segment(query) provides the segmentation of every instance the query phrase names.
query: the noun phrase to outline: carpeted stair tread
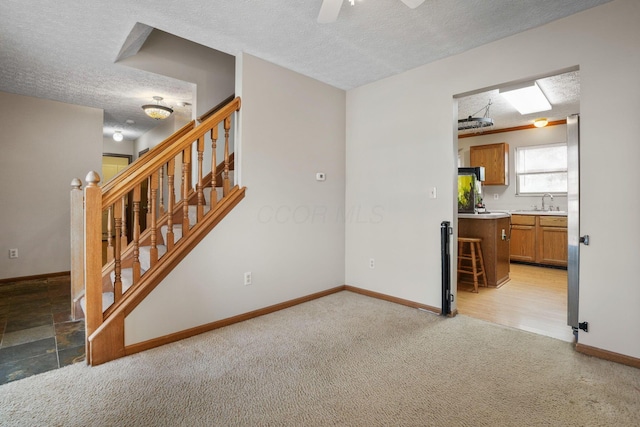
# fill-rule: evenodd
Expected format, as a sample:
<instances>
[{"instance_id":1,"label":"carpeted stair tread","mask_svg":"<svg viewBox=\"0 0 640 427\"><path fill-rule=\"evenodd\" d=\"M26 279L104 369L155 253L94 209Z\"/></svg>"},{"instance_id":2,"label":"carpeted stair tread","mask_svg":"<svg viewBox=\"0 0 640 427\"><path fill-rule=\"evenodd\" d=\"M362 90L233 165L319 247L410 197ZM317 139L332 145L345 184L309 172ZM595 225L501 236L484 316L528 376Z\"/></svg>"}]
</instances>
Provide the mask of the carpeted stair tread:
<instances>
[{"instance_id":1,"label":"carpeted stair tread","mask_svg":"<svg viewBox=\"0 0 640 427\"><path fill-rule=\"evenodd\" d=\"M141 270L147 271L151 268L150 263L150 256L151 246L143 246L139 248L139 259ZM167 247L164 245L157 245L158 255L158 259L165 255L167 251Z\"/></svg>"},{"instance_id":2,"label":"carpeted stair tread","mask_svg":"<svg viewBox=\"0 0 640 427\"><path fill-rule=\"evenodd\" d=\"M180 224L173 224L172 228L174 235L174 243L177 243L182 237L182 225ZM168 227L169 226L165 225L161 227L161 232L163 239L163 241L166 246L167 241Z\"/></svg>"},{"instance_id":3,"label":"carpeted stair tread","mask_svg":"<svg viewBox=\"0 0 640 427\"><path fill-rule=\"evenodd\" d=\"M122 268L121 272L122 292L125 293L133 284L133 268ZM111 283L115 283L115 271L112 271L110 274ZM141 268L141 276L148 269Z\"/></svg>"},{"instance_id":4,"label":"carpeted stair tread","mask_svg":"<svg viewBox=\"0 0 640 427\"><path fill-rule=\"evenodd\" d=\"M103 312L114 303L114 293L112 292L106 292L102 294L102 310ZM83 296L80 301L80 304L83 312L86 313L86 296Z\"/></svg>"}]
</instances>

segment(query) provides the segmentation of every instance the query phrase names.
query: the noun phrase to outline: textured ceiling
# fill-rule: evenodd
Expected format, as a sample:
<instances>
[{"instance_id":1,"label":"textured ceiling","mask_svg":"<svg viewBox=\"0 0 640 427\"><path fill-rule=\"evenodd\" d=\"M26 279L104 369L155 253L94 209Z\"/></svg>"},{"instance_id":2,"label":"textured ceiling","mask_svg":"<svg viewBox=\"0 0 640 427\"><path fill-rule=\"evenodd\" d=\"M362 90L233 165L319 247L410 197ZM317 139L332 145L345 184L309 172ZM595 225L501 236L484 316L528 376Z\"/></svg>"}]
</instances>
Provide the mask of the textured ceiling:
<instances>
[{"instance_id":1,"label":"textured ceiling","mask_svg":"<svg viewBox=\"0 0 640 427\"><path fill-rule=\"evenodd\" d=\"M211 0L155 1L145 0L68 0L57 2L46 0L2 0L0 18L0 91L105 109L105 125L135 120L125 135L130 140L157 124L144 116L140 107L155 95L163 96L173 107L179 102L191 102L192 87L189 83L123 66L115 62L136 23L141 23L232 55L245 52L343 89L351 89L546 23L609 1L603 0L427 0L416 9L409 9L400 0L358 0L353 7L345 0L337 21L331 24L318 24L316 20L322 0Z\"/></svg>"},{"instance_id":2,"label":"textured ceiling","mask_svg":"<svg viewBox=\"0 0 640 427\"><path fill-rule=\"evenodd\" d=\"M579 71L574 71L535 80L552 106L552 110L522 115L501 96L498 89L491 90L458 99L458 119L464 119L471 115L475 117L482 117L489 102L491 102L488 116L493 119L494 125L484 129L488 130L509 128L526 125L531 125L535 119L543 117L550 121L562 120L573 114L580 113L580 90ZM470 130L460 131L460 134L478 133L478 130Z\"/></svg>"}]
</instances>

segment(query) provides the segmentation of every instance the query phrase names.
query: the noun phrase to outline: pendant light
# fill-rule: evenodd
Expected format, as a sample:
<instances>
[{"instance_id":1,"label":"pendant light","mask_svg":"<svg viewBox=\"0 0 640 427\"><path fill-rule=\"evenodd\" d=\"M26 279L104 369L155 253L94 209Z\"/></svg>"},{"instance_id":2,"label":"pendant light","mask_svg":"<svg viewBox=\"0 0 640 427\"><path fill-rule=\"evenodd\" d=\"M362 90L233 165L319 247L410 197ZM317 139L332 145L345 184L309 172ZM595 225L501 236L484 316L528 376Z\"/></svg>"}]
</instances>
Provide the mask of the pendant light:
<instances>
[{"instance_id":1,"label":"pendant light","mask_svg":"<svg viewBox=\"0 0 640 427\"><path fill-rule=\"evenodd\" d=\"M159 104L164 99L159 96L154 96L153 98L156 102L156 104L147 104L142 106L142 108L148 116L154 119L158 120L162 120L167 118L173 113L173 109L164 105Z\"/></svg>"}]
</instances>

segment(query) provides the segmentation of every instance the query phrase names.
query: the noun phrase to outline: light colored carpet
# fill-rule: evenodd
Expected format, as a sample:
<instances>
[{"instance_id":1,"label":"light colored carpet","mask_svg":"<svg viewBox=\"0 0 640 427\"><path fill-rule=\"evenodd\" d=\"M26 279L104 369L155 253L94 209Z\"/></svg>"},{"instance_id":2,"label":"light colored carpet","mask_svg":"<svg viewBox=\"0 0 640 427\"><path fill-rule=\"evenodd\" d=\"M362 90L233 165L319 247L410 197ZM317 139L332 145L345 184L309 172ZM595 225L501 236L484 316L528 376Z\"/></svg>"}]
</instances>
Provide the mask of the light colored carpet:
<instances>
[{"instance_id":1,"label":"light colored carpet","mask_svg":"<svg viewBox=\"0 0 640 427\"><path fill-rule=\"evenodd\" d=\"M258 426L270 425L315 426L633 426L640 425L640 370L575 353L569 343L460 316L449 319L345 291L311 302L92 368L78 364L0 386L0 424L12 426Z\"/></svg>"}]
</instances>

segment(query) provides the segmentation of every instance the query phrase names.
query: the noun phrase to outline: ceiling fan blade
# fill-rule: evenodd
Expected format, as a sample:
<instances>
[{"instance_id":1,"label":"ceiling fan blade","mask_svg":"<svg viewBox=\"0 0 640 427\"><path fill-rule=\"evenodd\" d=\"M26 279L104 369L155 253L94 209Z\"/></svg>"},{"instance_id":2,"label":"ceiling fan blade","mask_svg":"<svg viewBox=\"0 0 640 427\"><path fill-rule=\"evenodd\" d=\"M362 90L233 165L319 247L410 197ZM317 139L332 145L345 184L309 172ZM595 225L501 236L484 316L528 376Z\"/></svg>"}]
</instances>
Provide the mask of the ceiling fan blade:
<instances>
[{"instance_id":1,"label":"ceiling fan blade","mask_svg":"<svg viewBox=\"0 0 640 427\"><path fill-rule=\"evenodd\" d=\"M323 0L323 1L317 20L318 23L331 23L336 21L342 5L343 0Z\"/></svg>"},{"instance_id":2,"label":"ceiling fan blade","mask_svg":"<svg viewBox=\"0 0 640 427\"><path fill-rule=\"evenodd\" d=\"M425 0L401 0L402 2L410 8L412 9L416 8L422 4Z\"/></svg>"}]
</instances>

